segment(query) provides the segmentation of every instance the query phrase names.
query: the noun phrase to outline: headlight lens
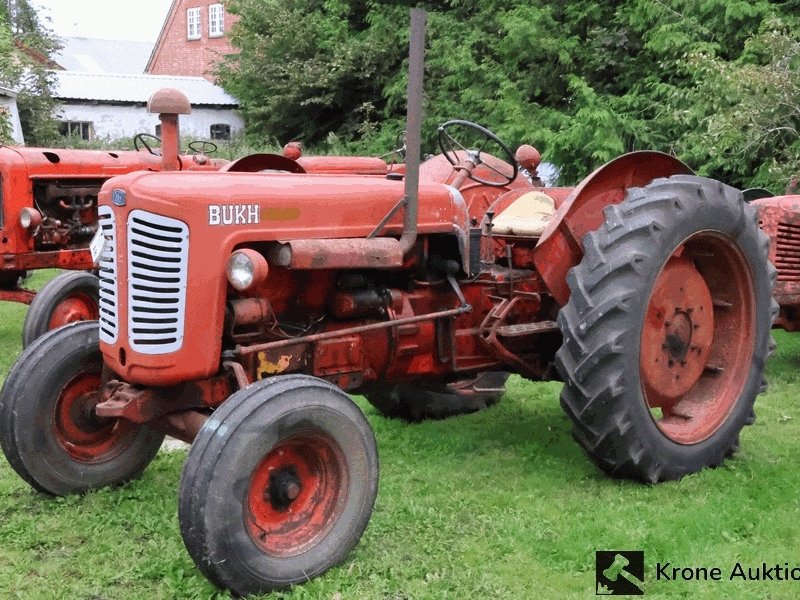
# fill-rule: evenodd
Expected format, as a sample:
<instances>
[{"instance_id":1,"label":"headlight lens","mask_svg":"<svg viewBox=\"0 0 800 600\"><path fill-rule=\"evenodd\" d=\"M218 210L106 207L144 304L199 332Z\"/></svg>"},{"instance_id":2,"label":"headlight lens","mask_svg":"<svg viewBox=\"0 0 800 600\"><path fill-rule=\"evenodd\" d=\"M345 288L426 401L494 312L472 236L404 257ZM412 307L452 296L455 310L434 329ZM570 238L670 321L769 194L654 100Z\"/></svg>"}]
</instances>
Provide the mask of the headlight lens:
<instances>
[{"instance_id":1,"label":"headlight lens","mask_svg":"<svg viewBox=\"0 0 800 600\"><path fill-rule=\"evenodd\" d=\"M20 211L19 220L21 226L26 230L37 226L41 223L42 217L40 213L35 209L26 207Z\"/></svg>"},{"instance_id":2,"label":"headlight lens","mask_svg":"<svg viewBox=\"0 0 800 600\"><path fill-rule=\"evenodd\" d=\"M258 285L265 280L268 272L268 266L266 260L262 255L255 251L250 249L238 250L231 254L227 264L226 271L228 280L235 289L241 291L245 291Z\"/></svg>"}]
</instances>

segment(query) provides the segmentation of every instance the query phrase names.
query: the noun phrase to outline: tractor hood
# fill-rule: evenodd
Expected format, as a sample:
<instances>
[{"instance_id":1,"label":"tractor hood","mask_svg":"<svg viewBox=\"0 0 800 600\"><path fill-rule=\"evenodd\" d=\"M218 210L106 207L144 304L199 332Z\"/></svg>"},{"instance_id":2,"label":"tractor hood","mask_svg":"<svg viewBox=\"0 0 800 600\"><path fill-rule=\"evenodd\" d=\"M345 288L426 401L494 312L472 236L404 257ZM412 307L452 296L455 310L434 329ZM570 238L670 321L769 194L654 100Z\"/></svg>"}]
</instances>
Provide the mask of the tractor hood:
<instances>
[{"instance_id":1,"label":"tractor hood","mask_svg":"<svg viewBox=\"0 0 800 600\"><path fill-rule=\"evenodd\" d=\"M106 178L136 170L161 170L161 158L144 152L124 151L84 150L41 148L0 146L0 166L6 171L10 165L23 167L27 177L66 177Z\"/></svg>"},{"instance_id":2,"label":"tractor hood","mask_svg":"<svg viewBox=\"0 0 800 600\"><path fill-rule=\"evenodd\" d=\"M787 211L800 213L800 195L788 195L786 196L780 196L764 198L753 201L751 204L756 207L759 212L771 207L777 208L783 211Z\"/></svg>"},{"instance_id":3,"label":"tractor hood","mask_svg":"<svg viewBox=\"0 0 800 600\"><path fill-rule=\"evenodd\" d=\"M403 182L373 176L273 173L171 173L134 173L109 180L102 188L99 203L114 207L116 212L123 208L144 210L184 221L194 233L209 241L218 250L230 249L245 242L284 241L300 239L366 238L404 195ZM451 233L461 236L467 227L466 209L460 192L442 183L420 184L419 233ZM403 215L401 209L387 224L381 235L398 235L402 233Z\"/></svg>"},{"instance_id":4,"label":"tractor hood","mask_svg":"<svg viewBox=\"0 0 800 600\"><path fill-rule=\"evenodd\" d=\"M100 220L108 240L101 259L101 349L111 369L130 382L152 385L170 385L177 382L208 377L218 370L228 281L224 270L231 252L238 247L265 248L264 243L367 237L404 196L403 182L373 176L292 174L286 173L161 173L134 173L114 178L105 183L100 194ZM442 183L430 183L419 186L418 232L450 234L462 240L462 252L466 252L467 211L460 192ZM159 302L178 307L177 328L164 334L164 339L136 343L137 330L128 317L141 304L153 312L159 310ZM167 273L178 282L169 298L150 298L156 291L150 282L154 273ZM379 235L399 237L403 228L403 211L399 209Z\"/></svg>"}]
</instances>

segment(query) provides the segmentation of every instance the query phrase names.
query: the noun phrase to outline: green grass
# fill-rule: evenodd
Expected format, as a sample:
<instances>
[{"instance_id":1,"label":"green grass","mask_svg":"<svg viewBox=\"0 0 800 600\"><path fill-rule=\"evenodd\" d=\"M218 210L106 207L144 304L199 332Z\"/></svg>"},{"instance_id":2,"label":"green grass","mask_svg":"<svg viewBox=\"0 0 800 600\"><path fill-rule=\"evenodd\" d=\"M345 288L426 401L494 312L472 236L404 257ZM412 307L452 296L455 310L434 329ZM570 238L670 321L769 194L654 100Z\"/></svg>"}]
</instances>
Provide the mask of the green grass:
<instances>
[{"instance_id":1,"label":"green grass","mask_svg":"<svg viewBox=\"0 0 800 600\"><path fill-rule=\"evenodd\" d=\"M383 599L450 598L454 599L594 597L594 552L598 549L645 549L647 560L647 597L796 598L800 582L654 582L655 561L729 569L738 561L755 566L762 562L800 565L800 471L796 468L800 435L800 336L776 332L778 352L768 367L771 390L758 398L756 423L743 432L740 452L720 468L690 476L679 482L651 486L610 479L593 467L570 437L568 424L558 405L559 384L533 384L513 377L501 404L483 413L437 422L409 425L381 418L362 398L357 399L375 429L382 461L379 496L372 520L359 545L342 566L290 592L273 594L270 598ZM77 497L55 499L33 492L0 458L0 598L49 599L117 599L228 598L199 575L181 542L176 515L178 480L185 452L161 453L140 480L118 489L102 490ZM0 302L0 376L4 376L18 351L23 307Z\"/></svg>"}]
</instances>

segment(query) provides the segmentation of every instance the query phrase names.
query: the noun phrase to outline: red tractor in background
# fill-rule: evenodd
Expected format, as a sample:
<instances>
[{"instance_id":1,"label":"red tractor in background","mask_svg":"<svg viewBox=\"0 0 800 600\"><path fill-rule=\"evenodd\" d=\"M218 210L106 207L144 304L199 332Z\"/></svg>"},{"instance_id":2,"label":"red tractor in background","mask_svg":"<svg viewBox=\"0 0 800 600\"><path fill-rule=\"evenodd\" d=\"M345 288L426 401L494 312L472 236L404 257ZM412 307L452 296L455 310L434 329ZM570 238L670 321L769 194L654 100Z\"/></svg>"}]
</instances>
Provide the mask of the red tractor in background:
<instances>
[{"instance_id":1,"label":"red tractor in background","mask_svg":"<svg viewBox=\"0 0 800 600\"><path fill-rule=\"evenodd\" d=\"M185 170L216 170L228 162L209 158L206 153L217 149L212 142L196 141L189 144L190 155L177 156L179 133L176 115L190 112L191 108L184 95L176 90L165 89L153 95L147 109L160 114L164 139L164 154L173 158L165 162L153 143L162 141L148 133L134 136L134 151L73 150L6 146L0 147L0 300L19 302L31 305L24 322L22 343L26 346L48 330L74 321L98 319L98 278L90 272L95 267L88 244L97 230L97 200L102 184L113 176L136 171ZM56 268L75 270L55 277L37 294L20 286L30 270Z\"/></svg>"},{"instance_id":2,"label":"red tractor in background","mask_svg":"<svg viewBox=\"0 0 800 600\"><path fill-rule=\"evenodd\" d=\"M789 331L797 331L800 327L800 195L794 194L791 189L787 189L787 195L775 197L763 190L759 190L758 198L751 201L758 214L759 227L770 237L769 259L777 268L777 278L773 291L773 295L780 308L774 326Z\"/></svg>"},{"instance_id":3,"label":"red tractor in background","mask_svg":"<svg viewBox=\"0 0 800 600\"><path fill-rule=\"evenodd\" d=\"M154 457L165 433L193 442L180 481L179 515L182 537L198 567L213 583L241 595L286 587L318 575L344 560L366 529L377 493L378 461L375 440L366 418L345 392L363 393L375 406L390 405L398 387L432 390L490 372L513 371L531 380L563 379L561 403L572 423L574 437L601 470L655 484L719 465L737 449L740 430L752 421L770 347L774 270L767 261L768 241L740 192L719 182L695 176L680 161L655 151L626 154L596 170L573 189L543 188L521 175L516 155L492 132L467 121L449 121L439 128L440 153L420 164L424 12L412 9L407 158L403 174L304 174L288 161L268 174L254 167L218 173L131 173L108 180L100 193L99 259L101 308L99 322L75 323L44 335L28 347L11 370L0 393L0 444L13 469L35 489L54 495L75 493L136 478Z\"/></svg>"}]
</instances>

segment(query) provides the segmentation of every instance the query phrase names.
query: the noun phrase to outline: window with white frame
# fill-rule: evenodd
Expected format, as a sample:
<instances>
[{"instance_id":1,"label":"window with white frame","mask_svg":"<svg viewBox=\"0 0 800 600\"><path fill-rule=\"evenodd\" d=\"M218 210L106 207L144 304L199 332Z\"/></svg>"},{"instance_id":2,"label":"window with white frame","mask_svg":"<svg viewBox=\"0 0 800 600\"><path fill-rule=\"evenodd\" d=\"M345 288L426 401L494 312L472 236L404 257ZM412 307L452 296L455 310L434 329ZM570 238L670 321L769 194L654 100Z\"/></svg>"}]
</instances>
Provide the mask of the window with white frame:
<instances>
[{"instance_id":1,"label":"window with white frame","mask_svg":"<svg viewBox=\"0 0 800 600\"><path fill-rule=\"evenodd\" d=\"M85 140L92 140L94 135L93 126L93 122L75 121L62 121L58 124L60 134L66 137L73 137Z\"/></svg>"},{"instance_id":2,"label":"window with white frame","mask_svg":"<svg viewBox=\"0 0 800 600\"><path fill-rule=\"evenodd\" d=\"M230 140L231 129L229 124L224 124L220 123L218 124L212 124L210 127L210 138L213 140Z\"/></svg>"},{"instance_id":3,"label":"window with white frame","mask_svg":"<svg viewBox=\"0 0 800 600\"><path fill-rule=\"evenodd\" d=\"M220 3L219 3L209 5L209 37L221 37L224 32L224 6Z\"/></svg>"},{"instance_id":4,"label":"window with white frame","mask_svg":"<svg viewBox=\"0 0 800 600\"><path fill-rule=\"evenodd\" d=\"M187 8L187 40L196 40L201 38L201 7Z\"/></svg>"}]
</instances>

